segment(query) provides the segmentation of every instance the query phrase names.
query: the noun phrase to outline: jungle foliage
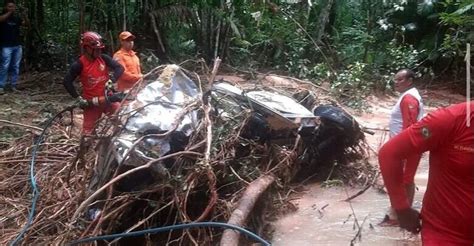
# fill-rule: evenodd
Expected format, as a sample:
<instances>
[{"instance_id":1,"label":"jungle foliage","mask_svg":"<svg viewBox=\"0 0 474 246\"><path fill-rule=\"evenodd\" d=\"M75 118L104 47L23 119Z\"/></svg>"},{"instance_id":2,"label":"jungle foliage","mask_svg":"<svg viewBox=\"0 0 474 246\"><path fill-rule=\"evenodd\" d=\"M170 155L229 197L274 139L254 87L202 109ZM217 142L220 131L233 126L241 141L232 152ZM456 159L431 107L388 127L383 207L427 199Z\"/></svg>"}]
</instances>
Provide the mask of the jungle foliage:
<instances>
[{"instance_id":1,"label":"jungle foliage","mask_svg":"<svg viewBox=\"0 0 474 246\"><path fill-rule=\"evenodd\" d=\"M203 58L210 63L218 55L229 65L247 70L270 70L312 80L318 83L329 81L335 92L343 96L355 89L359 92L358 97L362 97L374 88L384 90L390 87L390 76L399 69L409 67L430 80L446 77L462 86L465 72L464 57L467 43L474 43L474 3L470 0L285 0L204 0L200 1L186 0L23 0L17 2L32 20L25 33L29 67L48 69L55 67L61 70L78 55L77 47L79 34L86 30L96 30L107 40L108 53L118 48L116 35L124 29L137 34L136 47L143 59L144 67L166 62L178 62L192 58Z\"/></svg>"}]
</instances>

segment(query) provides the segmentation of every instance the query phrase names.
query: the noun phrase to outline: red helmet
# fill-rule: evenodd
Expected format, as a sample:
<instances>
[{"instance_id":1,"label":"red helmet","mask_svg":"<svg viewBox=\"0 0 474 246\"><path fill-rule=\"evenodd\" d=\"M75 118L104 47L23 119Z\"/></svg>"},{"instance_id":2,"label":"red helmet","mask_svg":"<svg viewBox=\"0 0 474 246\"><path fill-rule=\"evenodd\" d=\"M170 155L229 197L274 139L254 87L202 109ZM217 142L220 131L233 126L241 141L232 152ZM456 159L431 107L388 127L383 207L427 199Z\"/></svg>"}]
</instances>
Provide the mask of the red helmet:
<instances>
[{"instance_id":1,"label":"red helmet","mask_svg":"<svg viewBox=\"0 0 474 246\"><path fill-rule=\"evenodd\" d=\"M104 48L104 45L102 41L102 37L97 33L95 32L90 31L83 33L81 36L81 41L80 43L81 47L85 47L96 48Z\"/></svg>"}]
</instances>

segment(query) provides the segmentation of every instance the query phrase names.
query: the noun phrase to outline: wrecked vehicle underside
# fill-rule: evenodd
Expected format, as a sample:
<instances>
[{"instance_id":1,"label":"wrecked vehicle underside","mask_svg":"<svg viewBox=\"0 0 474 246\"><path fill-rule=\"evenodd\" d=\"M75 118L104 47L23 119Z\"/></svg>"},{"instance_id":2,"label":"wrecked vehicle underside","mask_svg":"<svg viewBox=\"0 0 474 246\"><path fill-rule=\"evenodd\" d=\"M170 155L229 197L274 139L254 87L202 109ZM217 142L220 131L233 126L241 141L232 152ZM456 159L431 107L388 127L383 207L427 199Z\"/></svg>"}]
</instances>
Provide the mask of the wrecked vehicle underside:
<instances>
[{"instance_id":1,"label":"wrecked vehicle underside","mask_svg":"<svg viewBox=\"0 0 474 246\"><path fill-rule=\"evenodd\" d=\"M111 180L123 175L108 192L95 196L92 205L86 204L90 220L100 222L95 231L117 232L182 223L204 221L228 221L239 199L246 199L242 193L260 178L271 177L266 187L270 187L274 180L281 187L297 179L305 179L319 173L326 176L335 163L344 163L343 158L363 141L364 137L357 122L341 108L330 104L317 104L315 98L303 101L312 103L300 104L288 93L284 95L260 86L249 84L241 86L224 81L215 81L211 90L202 92L203 85L196 83L185 70L175 65L168 65L156 79L149 79L133 90L119 114L121 125L115 129L114 134L99 144L99 158L89 188L89 194L96 195L99 188L109 184ZM201 245L216 243L222 230L209 228L183 232L173 232L148 236L140 240L144 242L197 242ZM270 192L262 192L255 199L269 198L267 203L252 204L247 214L252 214L238 223L262 234L267 228L266 207L274 205ZM212 140L209 160L204 159L205 145L209 138L206 131L205 111L202 106L208 103L211 107L208 113L212 123ZM125 245L128 239L121 239ZM113 212L114 216L105 220Z\"/></svg>"}]
</instances>

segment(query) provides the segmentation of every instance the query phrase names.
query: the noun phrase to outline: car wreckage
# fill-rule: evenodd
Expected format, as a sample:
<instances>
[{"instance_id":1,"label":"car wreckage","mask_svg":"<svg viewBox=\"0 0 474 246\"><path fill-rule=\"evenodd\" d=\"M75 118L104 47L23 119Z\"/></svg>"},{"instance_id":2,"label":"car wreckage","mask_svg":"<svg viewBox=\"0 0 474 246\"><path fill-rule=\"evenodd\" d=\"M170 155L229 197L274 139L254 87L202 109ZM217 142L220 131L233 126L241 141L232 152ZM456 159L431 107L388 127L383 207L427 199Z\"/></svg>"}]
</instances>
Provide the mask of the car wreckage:
<instances>
[{"instance_id":1,"label":"car wreckage","mask_svg":"<svg viewBox=\"0 0 474 246\"><path fill-rule=\"evenodd\" d=\"M212 117L226 121L230 121L243 112L250 113L244 127L240 133L240 137L261 143L294 144L296 138L301 138L305 149L299 159L308 165L313 165L312 159L329 161L337 158L343 150L356 144L364 135L355 119L339 107L332 105L302 105L294 98L274 92L260 89L245 90L225 81L216 81L208 93L212 109ZM188 76L184 69L176 65L168 65L158 79L148 83L137 90L133 99L129 99L119 114L128 116L122 127L102 149L102 153L91 188L105 183L111 176L111 170L119 169L123 172L160 157L184 150L202 118L198 110L189 110L185 108L203 98L199 85ZM138 174L122 182L124 190L134 190L150 184L169 175L168 169L173 165L173 159L154 164L152 169ZM143 141L136 141L143 137Z\"/></svg>"},{"instance_id":2,"label":"car wreckage","mask_svg":"<svg viewBox=\"0 0 474 246\"><path fill-rule=\"evenodd\" d=\"M153 217L147 225L173 225L179 222L197 222L205 219L213 221L231 221L229 211L234 209L234 198L246 198L241 192L252 184L244 179L255 181L267 179L267 186L275 180L284 185L299 177L308 178L326 163L340 162L346 151L358 145L364 138L361 128L354 118L339 107L329 104L320 104L310 98L310 93L282 93L250 83L238 84L223 80L213 82L212 86L196 83L191 73L176 65L168 65L154 78L149 77L131 90L118 113L118 126L97 145L96 164L88 186L89 193L94 193L80 207L88 207L87 214L90 220L95 221L114 206L123 210L120 221L109 222L108 232L118 232L134 228ZM128 201L122 205L103 205L108 202L104 195L95 196L119 176L120 180L114 184L112 198ZM203 240L215 245L214 234L220 231L204 230L195 233L193 240ZM206 118L212 122L212 145L205 147L209 131L206 127ZM154 238L153 242L167 242L172 238L183 241L183 236L173 235L170 231L169 237ZM192 158L177 154L191 151L202 155ZM208 149L213 159L206 165L203 156ZM257 221L252 228L259 230L260 225ZM157 213L171 204L177 205ZM202 105L209 105L207 113ZM170 215L180 219L170 220ZM260 212L254 219L264 214ZM135 200L133 207L129 202Z\"/></svg>"}]
</instances>

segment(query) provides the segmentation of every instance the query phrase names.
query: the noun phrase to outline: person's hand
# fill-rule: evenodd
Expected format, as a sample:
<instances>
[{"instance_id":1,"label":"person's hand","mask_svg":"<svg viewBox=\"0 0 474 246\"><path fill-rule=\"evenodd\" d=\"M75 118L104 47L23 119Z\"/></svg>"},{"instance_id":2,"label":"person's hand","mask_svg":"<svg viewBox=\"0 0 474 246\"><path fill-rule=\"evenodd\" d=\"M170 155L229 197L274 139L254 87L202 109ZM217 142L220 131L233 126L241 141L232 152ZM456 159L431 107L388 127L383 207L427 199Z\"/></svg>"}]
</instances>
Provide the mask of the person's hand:
<instances>
[{"instance_id":1,"label":"person's hand","mask_svg":"<svg viewBox=\"0 0 474 246\"><path fill-rule=\"evenodd\" d=\"M80 95L77 99L75 104L81 108L83 109L89 106L89 102L81 96Z\"/></svg>"},{"instance_id":2,"label":"person's hand","mask_svg":"<svg viewBox=\"0 0 474 246\"><path fill-rule=\"evenodd\" d=\"M412 208L406 208L408 209L398 210L396 211L400 227L409 231L416 234L420 232L421 228L420 217L420 213L414 209Z\"/></svg>"}]
</instances>

